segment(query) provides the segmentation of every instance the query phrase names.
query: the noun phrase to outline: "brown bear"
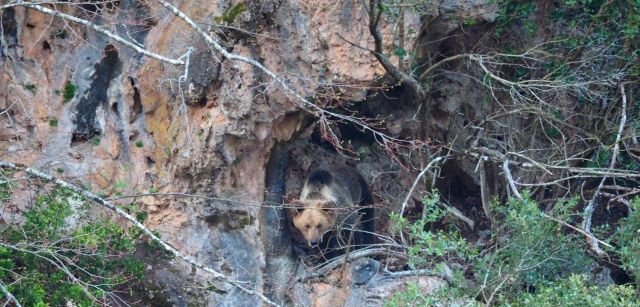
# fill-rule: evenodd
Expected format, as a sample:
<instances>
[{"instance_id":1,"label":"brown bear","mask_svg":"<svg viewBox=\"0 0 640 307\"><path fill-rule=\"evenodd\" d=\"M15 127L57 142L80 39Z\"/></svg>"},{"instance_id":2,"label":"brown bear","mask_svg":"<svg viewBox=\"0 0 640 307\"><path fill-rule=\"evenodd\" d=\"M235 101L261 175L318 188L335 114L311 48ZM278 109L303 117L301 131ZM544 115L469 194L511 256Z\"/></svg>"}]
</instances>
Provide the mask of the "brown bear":
<instances>
[{"instance_id":1,"label":"brown bear","mask_svg":"<svg viewBox=\"0 0 640 307\"><path fill-rule=\"evenodd\" d=\"M372 196L365 180L356 169L345 166L340 167L322 168L310 173L301 192L299 200L293 202L292 219L294 226L303 236L308 246L318 248L326 258L332 258L348 251L374 243L375 225L375 213Z\"/></svg>"}]
</instances>

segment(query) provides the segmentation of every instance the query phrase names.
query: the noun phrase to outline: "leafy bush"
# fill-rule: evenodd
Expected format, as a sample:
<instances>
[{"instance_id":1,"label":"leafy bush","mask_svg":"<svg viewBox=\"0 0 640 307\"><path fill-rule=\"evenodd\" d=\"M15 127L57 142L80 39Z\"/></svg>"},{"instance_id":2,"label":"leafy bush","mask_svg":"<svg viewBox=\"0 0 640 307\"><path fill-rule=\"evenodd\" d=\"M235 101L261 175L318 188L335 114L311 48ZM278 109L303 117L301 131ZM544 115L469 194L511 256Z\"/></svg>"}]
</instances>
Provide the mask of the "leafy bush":
<instances>
[{"instance_id":1,"label":"leafy bush","mask_svg":"<svg viewBox=\"0 0 640 307\"><path fill-rule=\"evenodd\" d=\"M37 86L33 84L28 84L24 85L24 87L25 89L33 94L35 94L37 91Z\"/></svg>"},{"instance_id":2,"label":"leafy bush","mask_svg":"<svg viewBox=\"0 0 640 307\"><path fill-rule=\"evenodd\" d=\"M582 290L574 284L563 284L570 275L588 273L593 261L587 254L584 246L584 239L566 230L563 225L544 216L537 203L531 200L527 193L523 193L523 200L511 199L505 204L494 204L493 209L496 217L495 232L490 249L483 251L484 256L477 258L477 251L468 244L456 231L432 231L425 229L429 224L442 219L447 212L437 206L439 195L433 191L423 202L425 210L421 219L411 224L394 214L393 220L406 231L406 236L411 245L406 249L410 257L409 266L413 268L426 266L437 261L455 261L467 263L470 271L465 275L475 275L475 283L466 282L462 272L454 272L454 277L448 288L441 289L433 295L428 297L421 293L418 287L408 286L405 291L398 292L387 302L388 306L445 305L455 305L463 301L465 305L478 303L476 296L487 302L502 304L516 304L511 302L539 302L544 303L538 295L550 295L540 293L567 288L565 292ZM558 203L549 215L568 223L577 203L576 199ZM616 291L629 292L628 288L616 288ZM557 292L558 298L564 294Z\"/></svg>"},{"instance_id":3,"label":"leafy bush","mask_svg":"<svg viewBox=\"0 0 640 307\"><path fill-rule=\"evenodd\" d=\"M422 200L424 207L421 219L413 223L409 223L405 218L393 213L391 215L391 219L394 223L396 228L407 233L408 238L410 245L407 250L409 257L409 267L416 268L432 265L437 261L450 260L456 259L467 260L475 256L475 252L457 230L444 231L442 230L426 230L427 225L437 222L447 214L447 211L441 208L438 204L440 197L436 191L434 191Z\"/></svg>"},{"instance_id":4,"label":"leafy bush","mask_svg":"<svg viewBox=\"0 0 640 307\"><path fill-rule=\"evenodd\" d=\"M69 81L67 81L64 86L62 90L63 100L65 103L69 101L73 98L75 97L76 92L78 88L78 86L74 84Z\"/></svg>"},{"instance_id":5,"label":"leafy bush","mask_svg":"<svg viewBox=\"0 0 640 307\"><path fill-rule=\"evenodd\" d=\"M507 305L512 306L574 306L578 307L599 306L640 306L640 299L637 295L635 287L629 286L622 286L612 285L605 287L599 287L587 284L587 278L583 275L573 275L568 278L548 285L540 288L534 293L525 293Z\"/></svg>"},{"instance_id":6,"label":"leafy bush","mask_svg":"<svg viewBox=\"0 0 640 307\"><path fill-rule=\"evenodd\" d=\"M537 204L524 193L524 200L511 199L506 206L496 206L495 211L504 217L501 227L496 235L495 239L498 243L490 254L475 263L478 276L482 276L488 288L492 291L499 290L506 295L510 295L526 290L531 291L538 287L548 285L573 273L579 273L586 272L592 261L588 256L583 245L584 240L564 231L562 224L544 217ZM576 205L576 199L565 202L558 203L552 213L557 218L568 222L570 218L570 213Z\"/></svg>"},{"instance_id":7,"label":"leafy bush","mask_svg":"<svg viewBox=\"0 0 640 307\"><path fill-rule=\"evenodd\" d=\"M61 306L68 305L70 301L75 305L88 306L113 303L120 299L114 293L121 291L141 280L144 270L143 263L133 258L137 236L128 234L123 228L108 220L100 220L73 225L77 207L83 206L84 200L72 191L66 189L58 188L38 196L34 204L24 216L26 221L20 227L10 228L0 234L2 242L0 249L0 280L23 306ZM1 292L0 297L7 300Z\"/></svg>"},{"instance_id":8,"label":"leafy bush","mask_svg":"<svg viewBox=\"0 0 640 307\"><path fill-rule=\"evenodd\" d=\"M619 220L619 226L614 237L615 241L618 246L615 252L620 255L622 263L622 267L633 275L637 284L640 284L640 198L636 198L632 203L633 212L626 218Z\"/></svg>"},{"instance_id":9,"label":"leafy bush","mask_svg":"<svg viewBox=\"0 0 640 307\"><path fill-rule=\"evenodd\" d=\"M456 296L451 295L451 289L445 288L438 289L433 295L425 295L422 291L417 283L408 283L404 291L394 293L390 300L384 303L384 307L393 307L400 306L404 307L423 306L450 306L455 305ZM465 305L470 307L478 305L466 298L465 301Z\"/></svg>"}]
</instances>

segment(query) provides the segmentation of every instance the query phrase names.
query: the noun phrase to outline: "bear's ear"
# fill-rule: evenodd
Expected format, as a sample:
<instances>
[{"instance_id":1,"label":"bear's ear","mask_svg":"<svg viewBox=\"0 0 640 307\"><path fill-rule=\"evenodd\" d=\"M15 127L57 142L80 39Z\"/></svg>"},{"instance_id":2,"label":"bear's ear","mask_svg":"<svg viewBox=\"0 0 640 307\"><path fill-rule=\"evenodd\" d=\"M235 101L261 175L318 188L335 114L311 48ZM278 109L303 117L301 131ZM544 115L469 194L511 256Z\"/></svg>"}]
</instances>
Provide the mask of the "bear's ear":
<instances>
[{"instance_id":1,"label":"bear's ear","mask_svg":"<svg viewBox=\"0 0 640 307\"><path fill-rule=\"evenodd\" d=\"M337 209L337 204L335 201L329 200L321 204L321 208L327 210L333 210Z\"/></svg>"},{"instance_id":2,"label":"bear's ear","mask_svg":"<svg viewBox=\"0 0 640 307\"><path fill-rule=\"evenodd\" d=\"M291 207L290 209L293 214L300 214L304 210L306 206L305 203L299 200L295 200L291 203Z\"/></svg>"},{"instance_id":3,"label":"bear's ear","mask_svg":"<svg viewBox=\"0 0 640 307\"><path fill-rule=\"evenodd\" d=\"M337 204L335 201L327 201L323 203L322 203L320 207L324 211L330 215L334 215L338 209Z\"/></svg>"}]
</instances>

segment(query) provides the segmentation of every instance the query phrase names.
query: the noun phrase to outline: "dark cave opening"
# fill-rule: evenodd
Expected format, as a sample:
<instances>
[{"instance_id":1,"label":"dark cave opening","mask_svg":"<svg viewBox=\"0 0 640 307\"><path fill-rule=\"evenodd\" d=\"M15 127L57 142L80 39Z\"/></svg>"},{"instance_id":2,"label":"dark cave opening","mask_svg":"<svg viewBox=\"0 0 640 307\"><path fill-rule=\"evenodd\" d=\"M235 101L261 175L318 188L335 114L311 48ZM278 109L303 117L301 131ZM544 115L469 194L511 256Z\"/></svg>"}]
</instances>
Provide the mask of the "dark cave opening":
<instances>
[{"instance_id":1,"label":"dark cave opening","mask_svg":"<svg viewBox=\"0 0 640 307\"><path fill-rule=\"evenodd\" d=\"M436 181L435 185L441 196L441 200L459 210L466 216L475 222L475 226L473 230L468 227L463 227L463 234L467 237L474 237L481 230L490 229L490 223L483 210L480 187L461 167L458 161L453 160L449 160L441 167L440 176ZM467 225L462 222L461 225Z\"/></svg>"},{"instance_id":2,"label":"dark cave opening","mask_svg":"<svg viewBox=\"0 0 640 307\"><path fill-rule=\"evenodd\" d=\"M85 97L82 97L76 107L77 115L73 122L75 126L71 141L72 145L89 140L103 133L96 118L97 114L97 110L99 106L106 106L108 102L108 97L107 92L112 80L120 73L120 61L117 49L111 45L107 45L104 50L104 56L99 62L94 65L95 70L90 87ZM117 103L116 108L114 111L117 111Z\"/></svg>"}]
</instances>

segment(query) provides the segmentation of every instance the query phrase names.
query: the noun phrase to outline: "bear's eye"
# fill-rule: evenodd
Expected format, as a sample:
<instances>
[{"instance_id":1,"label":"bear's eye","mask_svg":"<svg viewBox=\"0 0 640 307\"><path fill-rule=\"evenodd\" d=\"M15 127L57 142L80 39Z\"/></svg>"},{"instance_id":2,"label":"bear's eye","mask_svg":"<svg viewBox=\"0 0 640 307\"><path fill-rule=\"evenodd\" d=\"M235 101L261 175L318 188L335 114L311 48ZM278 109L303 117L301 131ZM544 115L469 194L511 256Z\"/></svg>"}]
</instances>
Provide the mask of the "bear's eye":
<instances>
[{"instance_id":1,"label":"bear's eye","mask_svg":"<svg viewBox=\"0 0 640 307\"><path fill-rule=\"evenodd\" d=\"M311 225L307 224L306 223L305 228L309 229L310 227L311 229Z\"/></svg>"},{"instance_id":2,"label":"bear's eye","mask_svg":"<svg viewBox=\"0 0 640 307\"><path fill-rule=\"evenodd\" d=\"M318 224L317 227L318 229L322 227L322 224Z\"/></svg>"}]
</instances>

